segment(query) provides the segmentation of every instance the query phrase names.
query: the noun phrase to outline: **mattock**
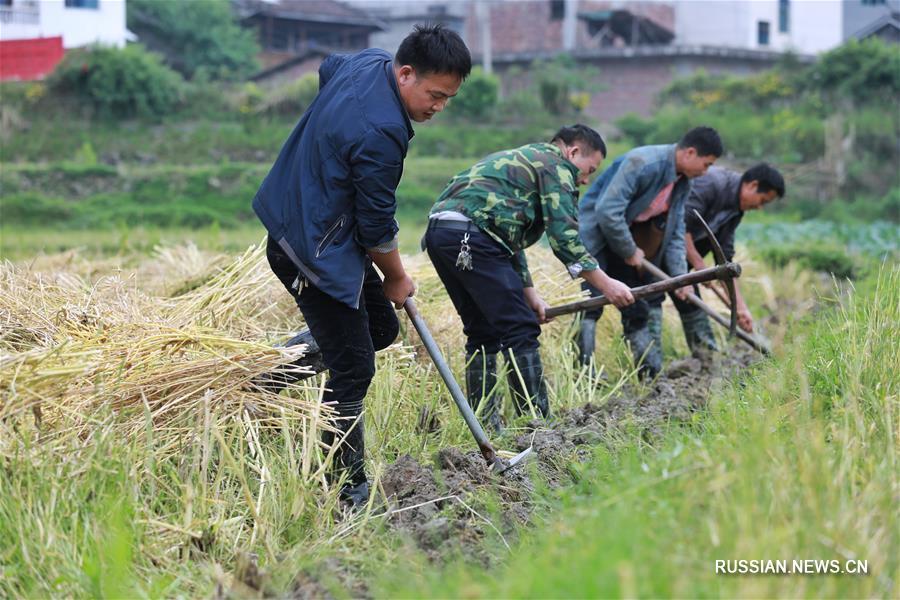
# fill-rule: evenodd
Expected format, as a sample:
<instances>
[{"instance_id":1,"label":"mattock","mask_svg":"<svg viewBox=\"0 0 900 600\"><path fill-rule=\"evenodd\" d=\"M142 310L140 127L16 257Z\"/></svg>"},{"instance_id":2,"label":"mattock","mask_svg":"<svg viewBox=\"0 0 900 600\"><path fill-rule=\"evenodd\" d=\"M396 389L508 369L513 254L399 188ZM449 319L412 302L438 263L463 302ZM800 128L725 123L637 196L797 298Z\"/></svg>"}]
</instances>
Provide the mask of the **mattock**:
<instances>
[{"instance_id":1,"label":"mattock","mask_svg":"<svg viewBox=\"0 0 900 600\"><path fill-rule=\"evenodd\" d=\"M695 271L674 277L669 277L649 261L645 259L642 264L644 268L652 267L651 273L662 278L663 280L634 288L630 290L635 300L671 291L683 287L714 280L721 280L725 282L733 300L736 296L732 279L740 277L741 269L739 264L726 261L720 246L711 231L707 228L715 249L717 266ZM592 309L612 304L611 300L601 294L600 296L553 307L546 309L545 314L548 318ZM733 302L730 326L732 332L736 332L737 316Z\"/></svg>"},{"instance_id":2,"label":"mattock","mask_svg":"<svg viewBox=\"0 0 900 600\"><path fill-rule=\"evenodd\" d=\"M728 293L727 299L719 296L730 310L731 314L730 322L691 291L687 295L687 301L694 305L710 316L716 322L729 329L729 335L737 337L758 351L767 356L771 356L771 350L766 343L736 327L737 322L736 301L736 292L733 279L723 279ZM694 214L707 232L712 248L717 266L728 264L721 246L706 222L695 209ZM641 267L660 280L666 280L671 279L665 272L647 259L643 259ZM715 292L719 295L720 291L714 287Z\"/></svg>"}]
</instances>

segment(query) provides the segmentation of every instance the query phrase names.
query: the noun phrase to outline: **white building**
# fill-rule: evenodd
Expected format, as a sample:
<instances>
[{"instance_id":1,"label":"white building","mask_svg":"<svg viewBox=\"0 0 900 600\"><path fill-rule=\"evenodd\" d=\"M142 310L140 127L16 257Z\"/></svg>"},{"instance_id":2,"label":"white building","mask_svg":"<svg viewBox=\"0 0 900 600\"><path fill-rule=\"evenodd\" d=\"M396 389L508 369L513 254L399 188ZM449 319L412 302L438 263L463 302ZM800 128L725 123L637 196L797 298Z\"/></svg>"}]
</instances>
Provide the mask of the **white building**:
<instances>
[{"instance_id":1,"label":"white building","mask_svg":"<svg viewBox=\"0 0 900 600\"><path fill-rule=\"evenodd\" d=\"M887 15L900 10L900 0L675 0L675 44L719 46L750 49L791 50L805 54L813 54L834 48L870 24Z\"/></svg>"},{"instance_id":2,"label":"white building","mask_svg":"<svg viewBox=\"0 0 900 600\"><path fill-rule=\"evenodd\" d=\"M133 37L126 27L126 0L0 0L0 40L4 41L62 37L64 49L69 49L96 43L120 47Z\"/></svg>"}]
</instances>

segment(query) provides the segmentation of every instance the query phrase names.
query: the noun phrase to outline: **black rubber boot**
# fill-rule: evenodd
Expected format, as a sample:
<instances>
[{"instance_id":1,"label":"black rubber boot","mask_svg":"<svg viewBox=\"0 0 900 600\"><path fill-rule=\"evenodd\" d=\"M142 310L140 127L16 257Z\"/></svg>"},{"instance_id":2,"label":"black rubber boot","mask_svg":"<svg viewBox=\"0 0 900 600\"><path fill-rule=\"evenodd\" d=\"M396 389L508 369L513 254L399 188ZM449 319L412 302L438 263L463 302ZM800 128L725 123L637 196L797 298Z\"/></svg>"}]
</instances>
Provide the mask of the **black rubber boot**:
<instances>
[{"instance_id":1,"label":"black rubber boot","mask_svg":"<svg viewBox=\"0 0 900 600\"><path fill-rule=\"evenodd\" d=\"M694 356L699 358L708 356L713 353L718 352L719 348L708 317L701 310L697 310L681 314L682 325L688 346Z\"/></svg>"},{"instance_id":2,"label":"black rubber boot","mask_svg":"<svg viewBox=\"0 0 900 600\"><path fill-rule=\"evenodd\" d=\"M662 324L663 320L662 307L650 307L648 313L648 319L647 326L654 345L655 345L662 357Z\"/></svg>"},{"instance_id":3,"label":"black rubber boot","mask_svg":"<svg viewBox=\"0 0 900 600\"><path fill-rule=\"evenodd\" d=\"M593 318L583 317L579 323L579 327L574 340L576 345L578 354L577 365L582 368L587 367L587 373L590 380L595 383L604 385L608 383L608 378L606 373L596 368L593 360L595 348L595 341L597 320Z\"/></svg>"},{"instance_id":4,"label":"black rubber boot","mask_svg":"<svg viewBox=\"0 0 900 600\"><path fill-rule=\"evenodd\" d=\"M639 375L642 379L651 379L657 376L661 370L662 366L662 355L658 346L655 342L648 327L644 327L625 334L626 341L630 347L635 364L638 365Z\"/></svg>"},{"instance_id":5,"label":"black rubber boot","mask_svg":"<svg viewBox=\"0 0 900 600\"><path fill-rule=\"evenodd\" d=\"M334 424L338 430L337 433L329 431L323 432L322 439L325 444L330 447L336 443L341 442L335 453L330 471L327 475L329 481L335 483L345 476L345 480L340 493L341 499L355 506L365 502L368 498L368 484L364 468L364 458L365 454L363 421L360 415L361 407L349 407L338 404L336 407L337 417L348 417L355 416L356 418L341 418L335 419Z\"/></svg>"},{"instance_id":6,"label":"black rubber boot","mask_svg":"<svg viewBox=\"0 0 900 600\"><path fill-rule=\"evenodd\" d=\"M530 413L529 407L533 406L539 417L548 418L550 415L549 402L543 375L543 368L539 351L535 350L515 352L510 350L508 356L510 360L508 376L508 381L515 403L518 415Z\"/></svg>"},{"instance_id":7,"label":"black rubber boot","mask_svg":"<svg viewBox=\"0 0 900 600\"><path fill-rule=\"evenodd\" d=\"M348 484L343 487L340 492L340 500L351 509L357 509L365 506L369 499L369 484L367 480L355 485Z\"/></svg>"},{"instance_id":8,"label":"black rubber boot","mask_svg":"<svg viewBox=\"0 0 900 600\"><path fill-rule=\"evenodd\" d=\"M595 351L596 319L584 317L581 320L578 331L576 335L576 344L578 351L578 362L580 366L590 366L592 363L592 359Z\"/></svg>"},{"instance_id":9,"label":"black rubber boot","mask_svg":"<svg viewBox=\"0 0 900 600\"><path fill-rule=\"evenodd\" d=\"M326 370L320 348L307 327L286 342L276 345L276 347L291 347L303 344L307 346L306 353L298 360L283 366L270 373L265 374L254 380L254 384L273 393L278 393L289 385L301 381ZM305 373L299 373L293 370L297 367L303 367L313 372Z\"/></svg>"},{"instance_id":10,"label":"black rubber boot","mask_svg":"<svg viewBox=\"0 0 900 600\"><path fill-rule=\"evenodd\" d=\"M465 376L466 376L467 399L471 408L477 412L484 402L480 419L496 432L501 432L503 427L499 409L499 405L495 391L497 380L497 355L480 352L467 355Z\"/></svg>"}]
</instances>

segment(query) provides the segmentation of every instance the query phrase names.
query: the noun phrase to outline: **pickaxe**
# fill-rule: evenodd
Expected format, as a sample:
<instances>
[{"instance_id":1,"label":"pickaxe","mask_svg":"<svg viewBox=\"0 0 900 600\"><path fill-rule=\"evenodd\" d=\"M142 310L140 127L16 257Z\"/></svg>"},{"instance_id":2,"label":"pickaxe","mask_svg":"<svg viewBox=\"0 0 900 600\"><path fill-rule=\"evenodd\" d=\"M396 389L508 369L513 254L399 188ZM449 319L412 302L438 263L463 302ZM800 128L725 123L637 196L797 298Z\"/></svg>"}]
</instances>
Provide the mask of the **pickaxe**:
<instances>
[{"instance_id":1,"label":"pickaxe","mask_svg":"<svg viewBox=\"0 0 900 600\"><path fill-rule=\"evenodd\" d=\"M731 319L728 326L732 334L736 332L737 317L735 306L736 295L732 280L741 275L741 269L739 264L726 261L723 251L713 233L700 215L695 211L696 215L705 228L712 244L717 266L691 272L674 277L670 277L648 260L642 259L642 267L662 281L630 289L635 300L672 291L679 288L714 280L721 280L726 283L731 299ZM548 318L601 307L612 303L603 295L550 308L544 312Z\"/></svg>"},{"instance_id":2,"label":"pickaxe","mask_svg":"<svg viewBox=\"0 0 900 600\"><path fill-rule=\"evenodd\" d=\"M716 311L691 291L687 296L687 301L699 308L722 326L729 328L730 335L734 335L758 351L767 356L771 356L771 350L766 344L740 329L736 328L737 315L736 310L736 291L732 279L724 280L727 291L727 299L719 288L712 288L716 294L730 310L731 314L730 323ZM710 242L715 260L717 265L725 264L727 260L722 247L708 225L698 211L694 210L694 214L706 231ZM656 278L662 280L671 279L664 271L645 258L642 262L643 268Z\"/></svg>"},{"instance_id":3,"label":"pickaxe","mask_svg":"<svg viewBox=\"0 0 900 600\"><path fill-rule=\"evenodd\" d=\"M643 298L671 291L683 287L714 280L730 280L741 275L741 266L736 263L728 262L717 266L688 273L631 289L632 296L637 300ZM545 314L548 318L598 308L612 303L606 296L600 296L582 300L553 307L546 309ZM733 315L733 321L736 326L736 315Z\"/></svg>"}]
</instances>

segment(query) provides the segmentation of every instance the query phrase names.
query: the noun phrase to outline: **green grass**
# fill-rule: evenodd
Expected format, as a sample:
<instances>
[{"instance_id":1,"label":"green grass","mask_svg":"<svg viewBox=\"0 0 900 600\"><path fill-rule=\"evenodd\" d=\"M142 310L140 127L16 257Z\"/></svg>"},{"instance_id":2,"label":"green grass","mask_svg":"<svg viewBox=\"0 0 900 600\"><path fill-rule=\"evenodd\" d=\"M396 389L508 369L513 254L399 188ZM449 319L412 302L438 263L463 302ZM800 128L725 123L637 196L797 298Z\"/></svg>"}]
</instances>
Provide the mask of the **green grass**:
<instances>
[{"instance_id":1,"label":"green grass","mask_svg":"<svg viewBox=\"0 0 900 600\"><path fill-rule=\"evenodd\" d=\"M602 597L896 597L900 557L900 527L896 507L900 405L900 268L886 266L878 277L806 326L784 355L714 397L713 404L688 427L672 427L663 438L648 445L636 436L610 449L599 449L592 461L580 467L581 483L560 495L557 514L515 547L501 570L489 572L460 560L442 569L413 556L383 573L375 595L388 597L545 598ZM716 575L716 559L824 559L868 561L868 575Z\"/></svg>"}]
</instances>

